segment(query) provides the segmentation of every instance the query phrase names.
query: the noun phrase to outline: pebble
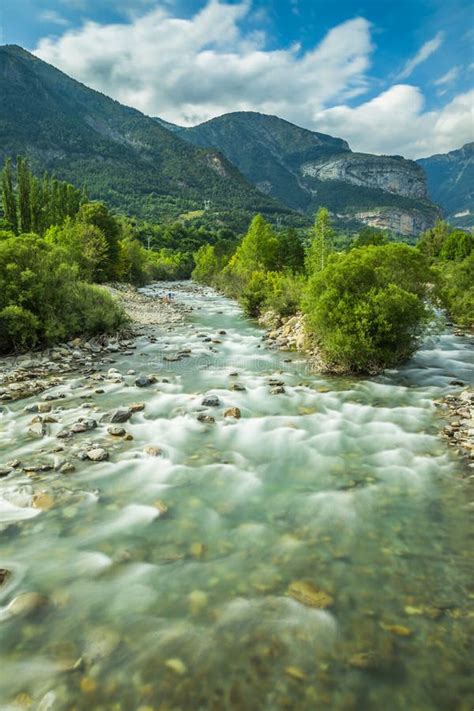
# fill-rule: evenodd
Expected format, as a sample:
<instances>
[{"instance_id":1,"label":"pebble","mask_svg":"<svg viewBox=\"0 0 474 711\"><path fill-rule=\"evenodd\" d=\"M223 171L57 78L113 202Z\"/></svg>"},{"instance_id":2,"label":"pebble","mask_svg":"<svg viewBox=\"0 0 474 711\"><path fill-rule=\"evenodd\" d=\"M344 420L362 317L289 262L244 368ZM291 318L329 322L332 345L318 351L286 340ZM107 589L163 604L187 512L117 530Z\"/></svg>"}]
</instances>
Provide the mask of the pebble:
<instances>
[{"instance_id":1,"label":"pebble","mask_svg":"<svg viewBox=\"0 0 474 711\"><path fill-rule=\"evenodd\" d=\"M241 410L237 407L233 407L228 409L224 412L224 417L232 417L237 419L241 418Z\"/></svg>"},{"instance_id":2,"label":"pebble","mask_svg":"<svg viewBox=\"0 0 474 711\"><path fill-rule=\"evenodd\" d=\"M164 663L166 667L179 675L183 675L187 672L187 668L183 661L177 658L169 659Z\"/></svg>"},{"instance_id":3,"label":"pebble","mask_svg":"<svg viewBox=\"0 0 474 711\"><path fill-rule=\"evenodd\" d=\"M207 396L202 399L201 405L207 407L217 407L220 405L220 401L218 397L213 395L209 396Z\"/></svg>"},{"instance_id":4,"label":"pebble","mask_svg":"<svg viewBox=\"0 0 474 711\"><path fill-rule=\"evenodd\" d=\"M144 451L150 456L155 457L160 456L164 453L163 452L161 448L156 446L147 446Z\"/></svg>"},{"instance_id":5,"label":"pebble","mask_svg":"<svg viewBox=\"0 0 474 711\"><path fill-rule=\"evenodd\" d=\"M122 427L116 426L112 426L107 429L108 434L115 437L122 437L126 434L126 430Z\"/></svg>"},{"instance_id":6,"label":"pebble","mask_svg":"<svg viewBox=\"0 0 474 711\"><path fill-rule=\"evenodd\" d=\"M140 375L142 376L137 377L135 381L135 385L142 388L150 386L156 382L156 378L152 377L154 376Z\"/></svg>"},{"instance_id":7,"label":"pebble","mask_svg":"<svg viewBox=\"0 0 474 711\"><path fill-rule=\"evenodd\" d=\"M109 454L105 449L101 448L95 448L88 451L86 455L89 460L97 462L105 461L109 458Z\"/></svg>"},{"instance_id":8,"label":"pebble","mask_svg":"<svg viewBox=\"0 0 474 711\"><path fill-rule=\"evenodd\" d=\"M111 414L111 423L123 423L129 421L132 416L133 412L131 408L119 408Z\"/></svg>"}]
</instances>

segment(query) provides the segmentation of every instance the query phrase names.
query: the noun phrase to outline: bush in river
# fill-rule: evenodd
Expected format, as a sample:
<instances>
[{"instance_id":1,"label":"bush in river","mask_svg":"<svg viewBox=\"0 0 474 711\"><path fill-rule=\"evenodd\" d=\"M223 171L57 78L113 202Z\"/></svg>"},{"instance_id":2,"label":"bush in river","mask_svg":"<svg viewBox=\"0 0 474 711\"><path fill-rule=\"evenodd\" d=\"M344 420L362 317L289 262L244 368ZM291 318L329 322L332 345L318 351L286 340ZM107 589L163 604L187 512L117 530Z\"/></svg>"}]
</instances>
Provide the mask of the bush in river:
<instances>
[{"instance_id":1,"label":"bush in river","mask_svg":"<svg viewBox=\"0 0 474 711\"><path fill-rule=\"evenodd\" d=\"M371 246L352 250L346 253L333 255L324 269L310 276L303 302L309 328L316 339L326 360L352 372L376 372L386 367L398 364L413 353L431 315L431 311L425 301L431 274L423 255L416 249L403 244L390 244L383 246Z\"/></svg>"}]
</instances>

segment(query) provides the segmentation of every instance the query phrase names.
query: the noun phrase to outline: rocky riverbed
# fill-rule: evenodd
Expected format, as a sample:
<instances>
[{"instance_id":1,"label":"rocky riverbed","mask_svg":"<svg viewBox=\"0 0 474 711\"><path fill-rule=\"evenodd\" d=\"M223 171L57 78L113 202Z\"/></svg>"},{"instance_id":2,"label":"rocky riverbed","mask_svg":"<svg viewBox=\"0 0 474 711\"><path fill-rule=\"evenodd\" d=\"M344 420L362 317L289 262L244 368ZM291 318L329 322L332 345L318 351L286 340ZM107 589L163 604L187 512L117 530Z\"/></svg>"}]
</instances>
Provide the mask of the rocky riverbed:
<instances>
[{"instance_id":1,"label":"rocky riverbed","mask_svg":"<svg viewBox=\"0 0 474 711\"><path fill-rule=\"evenodd\" d=\"M237 305L203 286L184 284L154 285L138 293L118 290L133 321L128 332L101 339L77 340L46 352L1 360L0 447L0 639L3 672L0 676L0 707L6 711L30 709L204 709L312 710L319 705L339 711L377 710L389 704L391 710L461 708L469 692L469 623L473 620L466 474L473 470L438 434L453 418L433 401L456 394L472 373L472 348L467 340L450 332L430 338L408 366L367 380L315 375L296 351L271 347L261 328L244 317ZM472 417L472 401L462 396L456 406L461 427ZM170 305L163 300L169 290L175 293Z\"/></svg>"}]
</instances>

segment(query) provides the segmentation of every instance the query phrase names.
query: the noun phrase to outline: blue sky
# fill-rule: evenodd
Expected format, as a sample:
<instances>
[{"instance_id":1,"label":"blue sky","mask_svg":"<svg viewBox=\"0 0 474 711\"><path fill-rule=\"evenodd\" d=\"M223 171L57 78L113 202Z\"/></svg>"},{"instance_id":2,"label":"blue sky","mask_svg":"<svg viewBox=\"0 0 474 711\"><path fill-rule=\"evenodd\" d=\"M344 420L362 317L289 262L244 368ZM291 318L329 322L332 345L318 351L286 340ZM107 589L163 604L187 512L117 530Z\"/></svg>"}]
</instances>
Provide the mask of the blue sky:
<instances>
[{"instance_id":1,"label":"blue sky","mask_svg":"<svg viewBox=\"0 0 474 711\"><path fill-rule=\"evenodd\" d=\"M20 44L85 83L145 112L184 124L193 124L231 110L259 110L280 115L298 124L347 138L354 149L418 156L454 148L472 138L472 86L474 75L474 15L472 2L462 0L292 0L128 0L9 0L0 7L2 42Z\"/></svg>"}]
</instances>

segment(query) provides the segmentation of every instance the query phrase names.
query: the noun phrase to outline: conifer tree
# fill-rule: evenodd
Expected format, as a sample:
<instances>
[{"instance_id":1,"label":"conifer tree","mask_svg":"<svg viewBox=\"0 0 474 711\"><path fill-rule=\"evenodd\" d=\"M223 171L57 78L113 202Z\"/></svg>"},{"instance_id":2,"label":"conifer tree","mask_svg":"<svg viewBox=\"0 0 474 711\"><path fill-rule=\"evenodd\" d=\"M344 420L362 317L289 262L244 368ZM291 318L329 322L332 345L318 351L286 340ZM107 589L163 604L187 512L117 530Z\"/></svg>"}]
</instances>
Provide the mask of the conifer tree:
<instances>
[{"instance_id":1,"label":"conifer tree","mask_svg":"<svg viewBox=\"0 0 474 711\"><path fill-rule=\"evenodd\" d=\"M25 233L30 232L31 228L31 175L28 168L28 164L25 158L19 157L17 159L17 184L19 224L19 228L20 232Z\"/></svg>"}]
</instances>

